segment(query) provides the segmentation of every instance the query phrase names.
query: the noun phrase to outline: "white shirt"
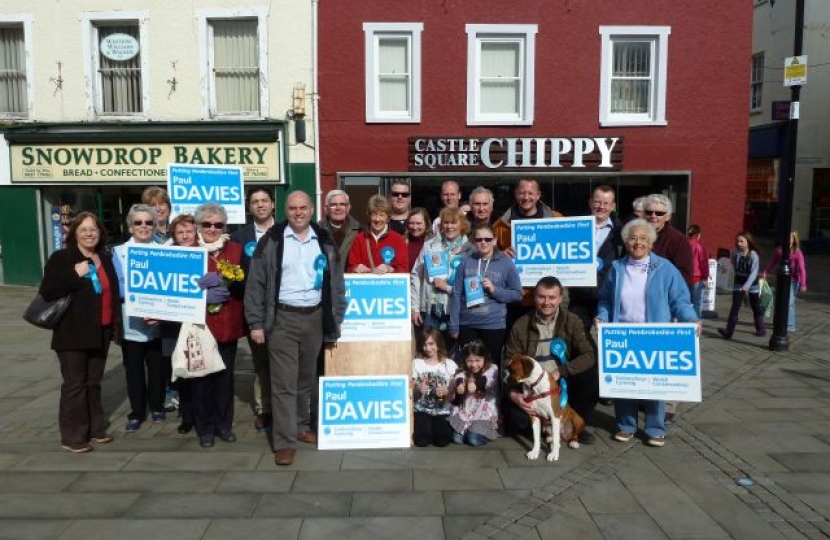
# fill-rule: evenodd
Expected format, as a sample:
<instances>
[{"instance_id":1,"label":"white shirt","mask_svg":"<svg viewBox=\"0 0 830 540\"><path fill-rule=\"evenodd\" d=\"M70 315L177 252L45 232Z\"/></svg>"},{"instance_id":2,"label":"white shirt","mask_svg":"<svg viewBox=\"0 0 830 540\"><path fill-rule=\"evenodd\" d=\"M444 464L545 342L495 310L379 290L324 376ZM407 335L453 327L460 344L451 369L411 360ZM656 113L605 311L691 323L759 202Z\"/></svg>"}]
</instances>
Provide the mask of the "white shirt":
<instances>
[{"instance_id":1,"label":"white shirt","mask_svg":"<svg viewBox=\"0 0 830 540\"><path fill-rule=\"evenodd\" d=\"M280 303L301 307L310 307L320 304L322 297L322 290L315 290L314 286L317 276L315 261L321 253L317 235L310 226L307 230L307 237L302 241L290 227L286 225L283 238L284 247L282 260L279 299Z\"/></svg>"}]
</instances>

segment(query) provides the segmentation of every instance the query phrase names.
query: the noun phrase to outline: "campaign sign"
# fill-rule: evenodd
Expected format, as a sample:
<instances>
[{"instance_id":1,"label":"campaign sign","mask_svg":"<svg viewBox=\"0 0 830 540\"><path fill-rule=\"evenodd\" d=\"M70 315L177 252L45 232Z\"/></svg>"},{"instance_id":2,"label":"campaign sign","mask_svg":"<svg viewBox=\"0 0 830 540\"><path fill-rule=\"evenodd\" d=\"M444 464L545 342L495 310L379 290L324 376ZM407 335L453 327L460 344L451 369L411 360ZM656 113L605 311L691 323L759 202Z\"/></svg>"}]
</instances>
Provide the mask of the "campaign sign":
<instances>
[{"instance_id":1,"label":"campaign sign","mask_svg":"<svg viewBox=\"0 0 830 540\"><path fill-rule=\"evenodd\" d=\"M225 209L228 215L228 223L235 224L245 224L245 202L242 171L241 167L207 165L168 164L168 192L171 202L171 219L179 214L194 214L196 209L199 205L211 202L221 204Z\"/></svg>"},{"instance_id":2,"label":"campaign sign","mask_svg":"<svg viewBox=\"0 0 830 540\"><path fill-rule=\"evenodd\" d=\"M406 448L410 446L410 434L411 408L409 402L409 377L405 375L386 376L321 377L319 383L319 409L318 449L329 449Z\"/></svg>"},{"instance_id":3,"label":"campaign sign","mask_svg":"<svg viewBox=\"0 0 830 540\"><path fill-rule=\"evenodd\" d=\"M593 216L583 217L512 220L512 245L515 251L515 261L523 287L534 287L539 279L546 276L556 276L565 287L576 286L596 286L597 263L594 247L595 221Z\"/></svg>"},{"instance_id":4,"label":"campaign sign","mask_svg":"<svg viewBox=\"0 0 830 540\"><path fill-rule=\"evenodd\" d=\"M346 274L345 278L347 306L341 330L340 342L387 341L403 341L411 339L410 301L409 292L409 274L368 275L362 274Z\"/></svg>"},{"instance_id":5,"label":"campaign sign","mask_svg":"<svg viewBox=\"0 0 830 540\"><path fill-rule=\"evenodd\" d=\"M715 312L716 292L716 277L718 273L717 261L713 259L708 259L709 277L704 284L703 290L701 296L701 308L702 312Z\"/></svg>"},{"instance_id":6,"label":"campaign sign","mask_svg":"<svg viewBox=\"0 0 830 540\"><path fill-rule=\"evenodd\" d=\"M164 320L205 324L206 296L204 291L199 288L198 281L207 271L207 252L202 249L150 244L145 246L137 245L127 245L127 256L125 273L125 302L127 315Z\"/></svg>"},{"instance_id":7,"label":"campaign sign","mask_svg":"<svg viewBox=\"0 0 830 540\"><path fill-rule=\"evenodd\" d=\"M701 384L699 342L696 324L626 323L605 323L600 325L597 338L599 363L600 395L607 398L621 398L695 402L701 402Z\"/></svg>"},{"instance_id":8,"label":"campaign sign","mask_svg":"<svg viewBox=\"0 0 830 540\"><path fill-rule=\"evenodd\" d=\"M432 283L435 279L440 278L447 279L450 272L447 252L443 250L425 252L423 256L424 260L424 265L426 269L429 283Z\"/></svg>"}]
</instances>

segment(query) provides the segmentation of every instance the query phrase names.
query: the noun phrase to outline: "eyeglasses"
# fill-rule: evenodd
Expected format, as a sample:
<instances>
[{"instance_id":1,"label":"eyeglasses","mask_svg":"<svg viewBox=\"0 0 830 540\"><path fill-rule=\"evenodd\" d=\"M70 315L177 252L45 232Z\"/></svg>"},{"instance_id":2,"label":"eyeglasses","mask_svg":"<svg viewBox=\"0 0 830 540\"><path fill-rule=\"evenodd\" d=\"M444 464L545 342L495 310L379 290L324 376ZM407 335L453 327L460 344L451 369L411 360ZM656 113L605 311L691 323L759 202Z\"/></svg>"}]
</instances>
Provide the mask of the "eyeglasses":
<instances>
[{"instance_id":1,"label":"eyeglasses","mask_svg":"<svg viewBox=\"0 0 830 540\"><path fill-rule=\"evenodd\" d=\"M391 197L400 198L406 198L410 197L410 193L408 192L392 192L390 193Z\"/></svg>"},{"instance_id":2,"label":"eyeglasses","mask_svg":"<svg viewBox=\"0 0 830 540\"><path fill-rule=\"evenodd\" d=\"M665 216L668 212L666 211L646 210L644 211L645 215L653 216L652 215L656 216L661 217Z\"/></svg>"},{"instance_id":3,"label":"eyeglasses","mask_svg":"<svg viewBox=\"0 0 830 540\"><path fill-rule=\"evenodd\" d=\"M474 241L478 243L480 242L489 243L493 241L494 241L494 237L481 237L479 238L475 238Z\"/></svg>"},{"instance_id":4,"label":"eyeglasses","mask_svg":"<svg viewBox=\"0 0 830 540\"><path fill-rule=\"evenodd\" d=\"M200 225L202 229L208 229L213 228L218 230L222 230L224 228L225 224L221 222L214 223L206 222L201 222Z\"/></svg>"},{"instance_id":5,"label":"eyeglasses","mask_svg":"<svg viewBox=\"0 0 830 540\"><path fill-rule=\"evenodd\" d=\"M135 220L132 222L133 226L139 226L143 225L148 226L154 226L154 221L152 220Z\"/></svg>"},{"instance_id":6,"label":"eyeglasses","mask_svg":"<svg viewBox=\"0 0 830 540\"><path fill-rule=\"evenodd\" d=\"M330 208L346 207L350 205L347 203L329 203L327 206Z\"/></svg>"}]
</instances>

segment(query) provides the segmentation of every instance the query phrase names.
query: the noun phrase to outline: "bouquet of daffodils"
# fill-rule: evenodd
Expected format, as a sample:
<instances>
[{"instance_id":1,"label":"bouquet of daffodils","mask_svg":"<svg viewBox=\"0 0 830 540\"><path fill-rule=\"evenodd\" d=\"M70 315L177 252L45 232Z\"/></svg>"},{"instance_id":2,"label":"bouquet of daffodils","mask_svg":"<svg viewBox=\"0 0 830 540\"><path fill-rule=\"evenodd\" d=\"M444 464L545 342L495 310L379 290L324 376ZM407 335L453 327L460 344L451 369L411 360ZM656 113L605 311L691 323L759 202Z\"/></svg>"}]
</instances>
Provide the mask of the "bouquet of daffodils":
<instances>
[{"instance_id":1,"label":"bouquet of daffodils","mask_svg":"<svg viewBox=\"0 0 830 540\"><path fill-rule=\"evenodd\" d=\"M233 264L226 260L221 259L217 261L217 272L219 273L221 286L227 288L234 282L238 282L243 280L245 276L243 271L240 265ZM210 304L206 307L209 313L218 313L222 308L223 304Z\"/></svg>"}]
</instances>

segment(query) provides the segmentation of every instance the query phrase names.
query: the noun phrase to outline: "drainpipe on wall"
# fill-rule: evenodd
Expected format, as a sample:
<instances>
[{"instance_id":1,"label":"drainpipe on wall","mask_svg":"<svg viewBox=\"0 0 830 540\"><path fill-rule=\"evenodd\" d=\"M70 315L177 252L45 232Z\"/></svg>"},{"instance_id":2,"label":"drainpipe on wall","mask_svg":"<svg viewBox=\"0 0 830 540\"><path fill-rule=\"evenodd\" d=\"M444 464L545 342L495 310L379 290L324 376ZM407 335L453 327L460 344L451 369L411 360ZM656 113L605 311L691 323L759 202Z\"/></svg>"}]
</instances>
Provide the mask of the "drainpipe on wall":
<instances>
[{"instance_id":1,"label":"drainpipe on wall","mask_svg":"<svg viewBox=\"0 0 830 540\"><path fill-rule=\"evenodd\" d=\"M313 124L314 135L313 138L314 149L315 185L315 202L316 214L319 221L323 216L321 202L322 190L321 183L319 138L319 106L318 71L318 10L319 0L312 0L312 90L311 94L312 100Z\"/></svg>"}]
</instances>

